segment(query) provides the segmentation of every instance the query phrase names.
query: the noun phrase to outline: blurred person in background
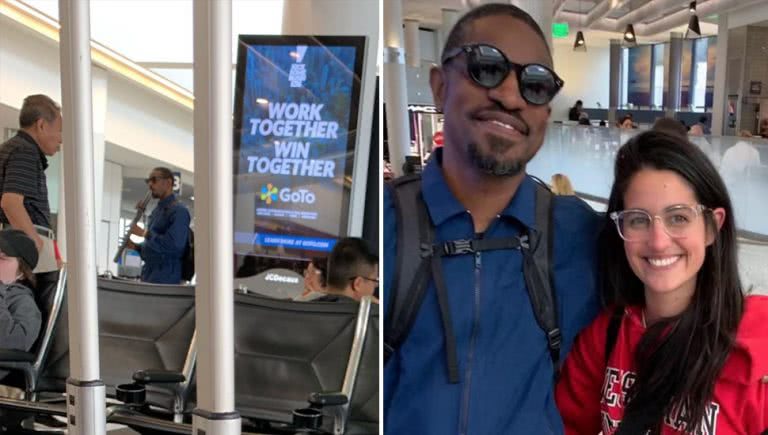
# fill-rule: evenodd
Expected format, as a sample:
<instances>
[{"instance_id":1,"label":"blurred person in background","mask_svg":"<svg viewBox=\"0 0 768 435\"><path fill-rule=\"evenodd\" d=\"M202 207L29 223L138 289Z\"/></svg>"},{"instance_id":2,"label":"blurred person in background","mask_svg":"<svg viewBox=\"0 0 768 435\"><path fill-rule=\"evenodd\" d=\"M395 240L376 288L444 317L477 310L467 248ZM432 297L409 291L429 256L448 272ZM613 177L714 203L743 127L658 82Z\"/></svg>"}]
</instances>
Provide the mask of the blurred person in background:
<instances>
[{"instance_id":1,"label":"blurred person in background","mask_svg":"<svg viewBox=\"0 0 768 435\"><path fill-rule=\"evenodd\" d=\"M565 175L560 173L555 173L551 178L551 189L554 194L559 195L575 195L575 193L569 178Z\"/></svg>"}]
</instances>

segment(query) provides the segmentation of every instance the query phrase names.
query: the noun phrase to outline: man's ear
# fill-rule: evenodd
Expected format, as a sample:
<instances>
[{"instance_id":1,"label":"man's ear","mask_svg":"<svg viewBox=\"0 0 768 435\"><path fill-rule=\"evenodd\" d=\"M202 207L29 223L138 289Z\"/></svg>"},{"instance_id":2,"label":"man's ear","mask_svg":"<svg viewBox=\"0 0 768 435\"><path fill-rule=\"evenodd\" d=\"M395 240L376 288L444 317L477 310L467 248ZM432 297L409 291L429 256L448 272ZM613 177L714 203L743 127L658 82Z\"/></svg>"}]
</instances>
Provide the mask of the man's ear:
<instances>
[{"instance_id":1,"label":"man's ear","mask_svg":"<svg viewBox=\"0 0 768 435\"><path fill-rule=\"evenodd\" d=\"M444 97L445 89L445 79L444 75L445 73L443 69L434 65L430 70L430 86L432 91L434 103L438 112L442 113L443 111L445 96Z\"/></svg>"},{"instance_id":2,"label":"man's ear","mask_svg":"<svg viewBox=\"0 0 768 435\"><path fill-rule=\"evenodd\" d=\"M359 289L362 284L362 278L358 276L353 279L352 279L348 282L350 282L349 286L353 292L358 292L358 287Z\"/></svg>"}]
</instances>

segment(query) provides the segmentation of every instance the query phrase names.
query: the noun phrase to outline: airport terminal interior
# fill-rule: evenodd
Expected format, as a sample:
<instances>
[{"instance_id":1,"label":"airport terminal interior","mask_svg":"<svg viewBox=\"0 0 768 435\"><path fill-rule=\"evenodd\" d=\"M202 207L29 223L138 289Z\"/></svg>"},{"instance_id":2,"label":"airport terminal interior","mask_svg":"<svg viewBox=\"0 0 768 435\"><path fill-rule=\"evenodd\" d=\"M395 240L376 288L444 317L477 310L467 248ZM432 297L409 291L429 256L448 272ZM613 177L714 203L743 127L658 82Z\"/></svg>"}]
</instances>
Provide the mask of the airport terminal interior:
<instances>
[{"instance_id":1,"label":"airport terminal interior","mask_svg":"<svg viewBox=\"0 0 768 435\"><path fill-rule=\"evenodd\" d=\"M443 114L436 109L429 83L430 69L438 65L448 31L464 12L489 1L479 0L0 0L0 143L17 136L24 97L42 93L61 105L64 129L61 151L47 157L46 179L51 221L62 264L37 300L42 315L41 334L29 352L0 350L0 385L0 411L0 433L141 434L214 434L265 433L369 434L381 432L381 354L378 273L381 263L366 277L373 292L361 298L325 301L308 282L326 266L339 239L361 238L374 256L381 255L380 195L387 179L421 171L435 149L443 146ZM743 285L755 294L768 294L768 121L768 1L758 0L508 0L528 12L546 32L556 71L566 84L553 101L544 144L526 171L547 183L555 173L567 174L577 195L601 213L607 206L617 148L664 116L684 124L689 140L705 152L725 181L733 202L738 233L738 261ZM139 248L152 239L150 220L167 218L155 191L165 175L156 168L169 168L173 206L189 212L179 256L194 252L193 271L174 282L144 282L148 260Z\"/></svg>"}]
</instances>

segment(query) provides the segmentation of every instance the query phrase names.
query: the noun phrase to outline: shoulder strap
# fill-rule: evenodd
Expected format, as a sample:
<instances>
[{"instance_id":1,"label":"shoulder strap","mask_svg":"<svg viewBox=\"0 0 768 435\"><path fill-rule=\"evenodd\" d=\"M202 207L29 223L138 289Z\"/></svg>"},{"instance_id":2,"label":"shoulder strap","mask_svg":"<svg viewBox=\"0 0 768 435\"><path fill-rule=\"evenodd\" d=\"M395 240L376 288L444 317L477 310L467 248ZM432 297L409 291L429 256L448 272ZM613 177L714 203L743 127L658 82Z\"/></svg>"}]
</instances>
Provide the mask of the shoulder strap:
<instances>
[{"instance_id":1,"label":"shoulder strap","mask_svg":"<svg viewBox=\"0 0 768 435\"><path fill-rule=\"evenodd\" d=\"M535 219L536 231L529 235L530 248L522 250L524 258L524 276L529 296L537 322L546 335L549 350L555 372L559 374L560 364L560 350L562 335L559 327L556 296L552 276L552 246L553 241L552 232L552 193L540 183L536 183Z\"/></svg>"},{"instance_id":2,"label":"shoulder strap","mask_svg":"<svg viewBox=\"0 0 768 435\"><path fill-rule=\"evenodd\" d=\"M394 204L396 208L398 233L396 269L393 282L390 288L390 309L385 321L385 362L407 337L422 303L431 277L434 280L441 317L446 350L446 358L449 382L459 383L459 375L455 336L451 319L446 286L442 272L441 255L433 245L433 228L421 191L421 178L419 173L397 179L392 183Z\"/></svg>"},{"instance_id":3,"label":"shoulder strap","mask_svg":"<svg viewBox=\"0 0 768 435\"><path fill-rule=\"evenodd\" d=\"M423 250L423 246L430 247L433 239L432 228L421 194L421 178L419 174L413 174L396 179L390 183L396 213L397 249L393 280L389 288L389 296L388 311L385 316L384 352L386 362L394 351L401 345L411 327L423 299L429 278L429 260L422 257L422 252L432 253L430 249Z\"/></svg>"},{"instance_id":4,"label":"shoulder strap","mask_svg":"<svg viewBox=\"0 0 768 435\"><path fill-rule=\"evenodd\" d=\"M617 341L619 329L623 318L624 310L622 306L617 306L612 313L606 332L605 357L605 363L607 364Z\"/></svg>"}]
</instances>

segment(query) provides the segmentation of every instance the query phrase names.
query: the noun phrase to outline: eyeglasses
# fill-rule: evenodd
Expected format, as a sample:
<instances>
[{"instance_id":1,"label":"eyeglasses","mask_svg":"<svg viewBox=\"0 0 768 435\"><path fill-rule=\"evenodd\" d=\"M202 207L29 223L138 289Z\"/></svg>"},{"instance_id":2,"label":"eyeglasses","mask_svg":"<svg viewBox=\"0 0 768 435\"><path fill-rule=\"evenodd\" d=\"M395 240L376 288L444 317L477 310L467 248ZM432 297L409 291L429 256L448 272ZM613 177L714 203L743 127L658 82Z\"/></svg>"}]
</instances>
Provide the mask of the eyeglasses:
<instances>
[{"instance_id":1,"label":"eyeglasses","mask_svg":"<svg viewBox=\"0 0 768 435\"><path fill-rule=\"evenodd\" d=\"M529 103L533 105L544 105L550 102L563 86L565 82L553 71L544 65L532 63L523 65L511 62L507 58L498 48L486 44L475 44L459 47L447 53L442 60L442 65L464 52L467 57L467 71L471 79L480 86L489 89L495 88L502 84L511 71L515 72L521 96Z\"/></svg>"},{"instance_id":2,"label":"eyeglasses","mask_svg":"<svg viewBox=\"0 0 768 435\"><path fill-rule=\"evenodd\" d=\"M686 238L694 227L694 222L702 212L710 209L702 205L696 205L675 205L664 210L661 215L652 215L642 209L632 209L609 213L610 218L615 222L620 237L626 241L633 242L644 241L649 239L653 222L658 219L662 222L665 233L673 238Z\"/></svg>"},{"instance_id":3,"label":"eyeglasses","mask_svg":"<svg viewBox=\"0 0 768 435\"><path fill-rule=\"evenodd\" d=\"M353 281L358 277L368 281L374 282L377 286L379 283L379 279L370 278L363 276L358 276L350 278L350 281Z\"/></svg>"},{"instance_id":4,"label":"eyeglasses","mask_svg":"<svg viewBox=\"0 0 768 435\"><path fill-rule=\"evenodd\" d=\"M145 179L146 184L155 183L159 180L164 179L169 179L169 177L159 176L152 176L150 177Z\"/></svg>"}]
</instances>

